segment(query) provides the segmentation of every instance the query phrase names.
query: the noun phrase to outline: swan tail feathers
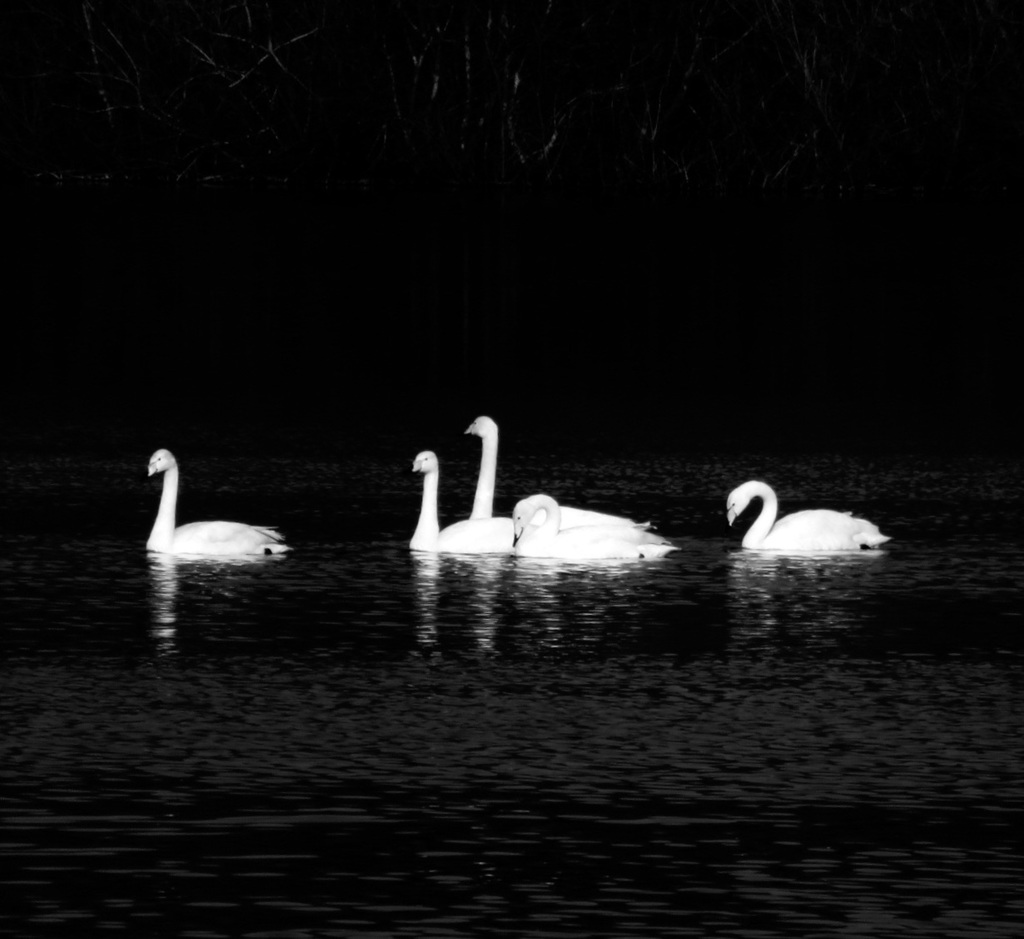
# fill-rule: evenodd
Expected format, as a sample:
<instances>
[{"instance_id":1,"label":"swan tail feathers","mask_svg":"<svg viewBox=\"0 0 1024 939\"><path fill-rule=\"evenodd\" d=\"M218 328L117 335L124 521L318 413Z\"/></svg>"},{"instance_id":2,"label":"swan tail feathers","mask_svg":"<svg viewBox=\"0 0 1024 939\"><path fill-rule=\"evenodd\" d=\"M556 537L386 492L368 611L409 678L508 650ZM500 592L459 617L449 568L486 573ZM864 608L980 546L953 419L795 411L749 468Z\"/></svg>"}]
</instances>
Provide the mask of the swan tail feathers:
<instances>
[{"instance_id":1,"label":"swan tail feathers","mask_svg":"<svg viewBox=\"0 0 1024 939\"><path fill-rule=\"evenodd\" d=\"M274 527L262 526L251 526L259 535L266 539L262 546L264 554L280 554L291 550L290 546L283 543L284 535Z\"/></svg>"},{"instance_id":2,"label":"swan tail feathers","mask_svg":"<svg viewBox=\"0 0 1024 939\"><path fill-rule=\"evenodd\" d=\"M662 557L674 551L681 550L670 539L655 532L645 531L644 536L639 546L639 554L641 558L655 558Z\"/></svg>"},{"instance_id":3,"label":"swan tail feathers","mask_svg":"<svg viewBox=\"0 0 1024 939\"><path fill-rule=\"evenodd\" d=\"M852 518L852 522L856 525L853 535L854 543L863 548L876 548L891 540L890 536L883 535L876 525L863 519Z\"/></svg>"},{"instance_id":4,"label":"swan tail feathers","mask_svg":"<svg viewBox=\"0 0 1024 939\"><path fill-rule=\"evenodd\" d=\"M646 559L663 557L672 552L680 550L679 547L667 541L667 539L663 542L651 543L644 543L640 548L640 557Z\"/></svg>"}]
</instances>

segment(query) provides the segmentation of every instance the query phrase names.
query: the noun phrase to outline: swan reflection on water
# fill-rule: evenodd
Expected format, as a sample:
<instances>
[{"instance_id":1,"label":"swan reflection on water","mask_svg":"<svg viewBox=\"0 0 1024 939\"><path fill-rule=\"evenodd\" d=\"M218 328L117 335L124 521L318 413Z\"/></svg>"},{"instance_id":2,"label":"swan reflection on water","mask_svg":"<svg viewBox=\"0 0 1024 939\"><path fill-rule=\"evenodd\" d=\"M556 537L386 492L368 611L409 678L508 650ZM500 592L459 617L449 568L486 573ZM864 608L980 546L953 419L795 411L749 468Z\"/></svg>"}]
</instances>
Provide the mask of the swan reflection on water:
<instances>
[{"instance_id":1,"label":"swan reflection on water","mask_svg":"<svg viewBox=\"0 0 1024 939\"><path fill-rule=\"evenodd\" d=\"M150 551L147 556L149 579L149 603L151 614L150 636L156 644L157 652L163 654L174 651L181 605L184 598L209 592L212 586L220 593L230 593L230 581L225 582L225 576L233 571L249 570L256 566L282 562L281 556L219 556L213 557L173 555Z\"/></svg>"},{"instance_id":2,"label":"swan reflection on water","mask_svg":"<svg viewBox=\"0 0 1024 939\"><path fill-rule=\"evenodd\" d=\"M607 630L624 636L643 621L652 599L652 584L659 579L655 568L664 562L648 562L629 559L611 559L580 561L545 558L517 558L513 567L513 585L511 605L518 623L530 628L532 637L543 637L548 645L588 643L605 635Z\"/></svg>"},{"instance_id":3,"label":"swan reflection on water","mask_svg":"<svg viewBox=\"0 0 1024 939\"><path fill-rule=\"evenodd\" d=\"M518 583L526 585L532 584L542 588L549 588L557 584L573 584L577 589L589 582L621 579L626 577L635 570L639 562L635 559L608 558L604 559L574 560L540 557L520 557L515 560L516 578Z\"/></svg>"},{"instance_id":4,"label":"swan reflection on water","mask_svg":"<svg viewBox=\"0 0 1024 939\"><path fill-rule=\"evenodd\" d=\"M867 573L886 561L887 552L878 550L837 553L754 551L740 549L730 553L728 571L728 602L734 627L754 633L763 632L783 627L834 627L854 625L862 619L860 608L865 603L870 602L876 589Z\"/></svg>"},{"instance_id":5,"label":"swan reflection on water","mask_svg":"<svg viewBox=\"0 0 1024 939\"><path fill-rule=\"evenodd\" d=\"M493 651L499 616L497 607L504 575L510 571L512 563L511 557L495 555L475 555L470 557L426 552L412 552L417 613L416 629L418 641L425 647L433 647L439 642L439 629L465 620L468 624L474 641L481 650Z\"/></svg>"},{"instance_id":6,"label":"swan reflection on water","mask_svg":"<svg viewBox=\"0 0 1024 939\"><path fill-rule=\"evenodd\" d=\"M158 654L164 654L173 651L177 617L178 576L177 567L179 559L172 555L148 552L149 567L151 623L150 634L155 641Z\"/></svg>"},{"instance_id":7,"label":"swan reflection on water","mask_svg":"<svg viewBox=\"0 0 1024 939\"><path fill-rule=\"evenodd\" d=\"M623 623L640 615L638 596L650 575L650 564L638 565L636 561L608 560L580 562L541 558L520 558L478 555L466 556L412 552L417 639L422 647L431 648L461 632L481 651L494 652L500 630L528 629L531 642L561 644L564 630L579 630L593 624Z\"/></svg>"},{"instance_id":8,"label":"swan reflection on water","mask_svg":"<svg viewBox=\"0 0 1024 939\"><path fill-rule=\"evenodd\" d=\"M414 573L416 608L417 612L416 623L417 640L422 646L429 647L436 645L438 638L438 607L440 595L440 569L443 562L449 560L440 554L414 551L411 555Z\"/></svg>"}]
</instances>

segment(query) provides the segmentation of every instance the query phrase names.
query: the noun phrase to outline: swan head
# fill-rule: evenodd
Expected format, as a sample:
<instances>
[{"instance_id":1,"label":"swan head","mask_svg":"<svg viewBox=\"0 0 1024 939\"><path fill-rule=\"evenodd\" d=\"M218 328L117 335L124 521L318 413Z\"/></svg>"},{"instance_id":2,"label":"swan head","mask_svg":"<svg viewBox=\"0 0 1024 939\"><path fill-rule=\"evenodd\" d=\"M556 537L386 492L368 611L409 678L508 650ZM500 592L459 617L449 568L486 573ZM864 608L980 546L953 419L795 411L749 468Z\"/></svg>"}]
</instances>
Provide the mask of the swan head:
<instances>
[{"instance_id":1,"label":"swan head","mask_svg":"<svg viewBox=\"0 0 1024 939\"><path fill-rule=\"evenodd\" d=\"M168 450L164 449L159 449L153 453L149 460L148 469L148 476L152 476L158 473L163 472L177 465L176 460L172 453Z\"/></svg>"},{"instance_id":2,"label":"swan head","mask_svg":"<svg viewBox=\"0 0 1024 939\"><path fill-rule=\"evenodd\" d=\"M539 494L520 500L514 508L512 516L513 524L513 547L528 527L542 525L548 515L548 507L556 505L554 500L544 494Z\"/></svg>"},{"instance_id":3,"label":"swan head","mask_svg":"<svg viewBox=\"0 0 1024 939\"><path fill-rule=\"evenodd\" d=\"M489 417L485 416L478 416L470 425L465 432L467 434L473 434L482 438L497 434L497 425L495 421Z\"/></svg>"},{"instance_id":4,"label":"swan head","mask_svg":"<svg viewBox=\"0 0 1024 939\"><path fill-rule=\"evenodd\" d=\"M412 471L426 474L432 472L436 472L440 469L436 454L432 451L421 451L415 458L412 465Z\"/></svg>"},{"instance_id":5,"label":"swan head","mask_svg":"<svg viewBox=\"0 0 1024 939\"><path fill-rule=\"evenodd\" d=\"M727 518L730 527L744 511L755 497L765 498L767 494L771 494L772 490L765 483L755 480L751 480L734 489L727 497Z\"/></svg>"},{"instance_id":6,"label":"swan head","mask_svg":"<svg viewBox=\"0 0 1024 939\"><path fill-rule=\"evenodd\" d=\"M513 526L513 547L517 543L528 525L537 511L537 506L532 497L519 501L515 506L512 514Z\"/></svg>"}]
</instances>

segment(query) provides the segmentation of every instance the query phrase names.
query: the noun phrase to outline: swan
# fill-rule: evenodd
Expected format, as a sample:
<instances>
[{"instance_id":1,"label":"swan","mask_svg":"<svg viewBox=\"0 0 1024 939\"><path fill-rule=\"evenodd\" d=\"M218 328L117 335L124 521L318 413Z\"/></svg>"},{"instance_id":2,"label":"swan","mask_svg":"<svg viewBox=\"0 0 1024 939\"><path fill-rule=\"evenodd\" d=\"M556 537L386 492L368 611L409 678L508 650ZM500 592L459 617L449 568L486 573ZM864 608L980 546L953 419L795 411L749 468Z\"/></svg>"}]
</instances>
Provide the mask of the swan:
<instances>
[{"instance_id":1,"label":"swan","mask_svg":"<svg viewBox=\"0 0 1024 939\"><path fill-rule=\"evenodd\" d=\"M795 512L776 521L778 502L775 492L764 482L755 480L746 482L732 491L727 498L727 517L730 527L753 499L760 498L763 503L762 511L743 537L742 546L747 549L826 551L854 551L863 548L875 548L890 540L873 523L854 517L850 514L826 509L806 510Z\"/></svg>"},{"instance_id":2,"label":"swan","mask_svg":"<svg viewBox=\"0 0 1024 939\"><path fill-rule=\"evenodd\" d=\"M165 449L159 449L151 456L148 466L148 476L164 473L163 487L158 514L146 546L148 550L167 554L244 555L280 554L291 549L282 542L282 536L273 528L223 521L193 522L175 528L176 505L178 490L178 464L172 453Z\"/></svg>"},{"instance_id":3,"label":"swan","mask_svg":"<svg viewBox=\"0 0 1024 939\"><path fill-rule=\"evenodd\" d=\"M413 550L443 553L511 554L513 547L513 531L512 520L508 518L472 518L459 521L440 530L438 518L437 498L439 478L439 464L436 454L431 451L422 451L415 457L412 467L413 471L424 474L423 493L419 520L409 546Z\"/></svg>"},{"instance_id":4,"label":"swan","mask_svg":"<svg viewBox=\"0 0 1024 939\"><path fill-rule=\"evenodd\" d=\"M482 441L482 450L480 470L470 519L489 518L493 516L493 503L496 478L498 443L498 424L489 416L479 416L470 424L465 433L479 436ZM640 523L625 517L562 505L561 509L561 525L562 529L587 525L621 525L635 527L639 524L649 528L649 523ZM545 516L540 515L534 523L539 525Z\"/></svg>"},{"instance_id":5,"label":"swan","mask_svg":"<svg viewBox=\"0 0 1024 939\"><path fill-rule=\"evenodd\" d=\"M544 494L536 494L518 502L512 515L515 535L515 552L518 556L575 559L622 558L650 558L659 557L679 549L666 538L650 531L644 525L600 524L562 528L561 523L561 508L554 498ZM542 512L544 516L542 522L536 524L535 519Z\"/></svg>"}]
</instances>

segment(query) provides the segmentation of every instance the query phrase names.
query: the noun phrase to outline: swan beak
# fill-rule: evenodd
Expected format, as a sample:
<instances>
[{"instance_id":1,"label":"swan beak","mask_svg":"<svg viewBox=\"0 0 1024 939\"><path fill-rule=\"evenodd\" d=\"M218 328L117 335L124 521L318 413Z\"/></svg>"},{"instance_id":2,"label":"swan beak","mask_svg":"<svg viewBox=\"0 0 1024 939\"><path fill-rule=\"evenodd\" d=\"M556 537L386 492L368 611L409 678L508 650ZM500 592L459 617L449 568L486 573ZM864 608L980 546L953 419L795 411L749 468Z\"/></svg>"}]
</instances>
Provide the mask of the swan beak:
<instances>
[{"instance_id":1,"label":"swan beak","mask_svg":"<svg viewBox=\"0 0 1024 939\"><path fill-rule=\"evenodd\" d=\"M147 477L152 477L157 471L154 465L150 464L148 467Z\"/></svg>"},{"instance_id":2,"label":"swan beak","mask_svg":"<svg viewBox=\"0 0 1024 939\"><path fill-rule=\"evenodd\" d=\"M523 532L519 530L514 531L513 544L513 548L515 548Z\"/></svg>"},{"instance_id":3,"label":"swan beak","mask_svg":"<svg viewBox=\"0 0 1024 939\"><path fill-rule=\"evenodd\" d=\"M469 434L473 433L474 425L475 427L475 422L469 426L464 432L464 434Z\"/></svg>"},{"instance_id":4,"label":"swan beak","mask_svg":"<svg viewBox=\"0 0 1024 939\"><path fill-rule=\"evenodd\" d=\"M735 508L730 506L727 511L727 519L729 526L732 526L738 514L735 510Z\"/></svg>"}]
</instances>

